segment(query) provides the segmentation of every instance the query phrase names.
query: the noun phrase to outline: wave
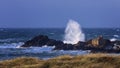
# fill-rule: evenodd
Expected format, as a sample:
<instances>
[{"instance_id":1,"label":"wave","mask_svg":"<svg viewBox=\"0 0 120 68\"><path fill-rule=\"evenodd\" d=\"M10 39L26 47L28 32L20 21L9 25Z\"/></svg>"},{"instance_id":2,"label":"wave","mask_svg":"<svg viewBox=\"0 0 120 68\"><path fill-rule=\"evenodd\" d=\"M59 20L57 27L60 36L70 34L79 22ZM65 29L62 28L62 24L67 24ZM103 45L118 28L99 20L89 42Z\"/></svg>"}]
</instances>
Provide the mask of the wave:
<instances>
[{"instance_id":1,"label":"wave","mask_svg":"<svg viewBox=\"0 0 120 68\"><path fill-rule=\"evenodd\" d=\"M52 35L56 34L52 32L53 33L49 33Z\"/></svg>"},{"instance_id":2,"label":"wave","mask_svg":"<svg viewBox=\"0 0 120 68\"><path fill-rule=\"evenodd\" d=\"M46 59L44 60L51 58L62 55L74 55L72 56L78 55L82 55L90 53L89 52L89 51L75 50L66 50L68 51L64 50L52 50L56 47L54 46L46 46L46 45L42 47L31 47L21 48L20 46L25 43L22 42L18 42L20 43L14 43L8 44L0 45L0 60L10 59L18 57L26 56L33 57L37 57L41 59Z\"/></svg>"},{"instance_id":3,"label":"wave","mask_svg":"<svg viewBox=\"0 0 120 68\"><path fill-rule=\"evenodd\" d=\"M5 39L0 39L0 42L6 42L15 41L22 40L24 39L16 38L9 38Z\"/></svg>"},{"instance_id":4,"label":"wave","mask_svg":"<svg viewBox=\"0 0 120 68\"><path fill-rule=\"evenodd\" d=\"M5 30L1 28L0 31L4 31Z\"/></svg>"},{"instance_id":5,"label":"wave","mask_svg":"<svg viewBox=\"0 0 120 68\"><path fill-rule=\"evenodd\" d=\"M47 52L51 51L56 47L54 46L50 46L44 45L46 46L38 47L34 47L24 48L24 52L29 53L36 53Z\"/></svg>"},{"instance_id":6,"label":"wave","mask_svg":"<svg viewBox=\"0 0 120 68\"><path fill-rule=\"evenodd\" d=\"M14 40L16 39L10 38L6 39L0 39L0 42L9 42Z\"/></svg>"},{"instance_id":7,"label":"wave","mask_svg":"<svg viewBox=\"0 0 120 68\"><path fill-rule=\"evenodd\" d=\"M11 43L7 44L9 43L0 44L0 48L18 48L25 43L21 42L18 42L20 43Z\"/></svg>"},{"instance_id":8,"label":"wave","mask_svg":"<svg viewBox=\"0 0 120 68\"><path fill-rule=\"evenodd\" d=\"M115 37L119 37L119 35L112 35Z\"/></svg>"},{"instance_id":9,"label":"wave","mask_svg":"<svg viewBox=\"0 0 120 68\"><path fill-rule=\"evenodd\" d=\"M0 43L8 43L17 42L24 41L24 39L20 38L9 38L5 39L0 39Z\"/></svg>"},{"instance_id":10,"label":"wave","mask_svg":"<svg viewBox=\"0 0 120 68\"><path fill-rule=\"evenodd\" d=\"M116 41L118 39L114 38L111 38L110 41Z\"/></svg>"},{"instance_id":11,"label":"wave","mask_svg":"<svg viewBox=\"0 0 120 68\"><path fill-rule=\"evenodd\" d=\"M82 50L52 50L56 47L54 46L46 46L46 45L42 47L33 47L27 48L23 50L25 54L26 53L32 53L37 54L35 53L39 54L43 54L43 52L45 56L45 54L48 55L53 55L53 54L57 56L60 55L78 55L87 54L91 51L89 50L84 51Z\"/></svg>"},{"instance_id":12,"label":"wave","mask_svg":"<svg viewBox=\"0 0 120 68\"><path fill-rule=\"evenodd\" d=\"M120 30L120 29L117 29L115 30L119 32Z\"/></svg>"}]
</instances>

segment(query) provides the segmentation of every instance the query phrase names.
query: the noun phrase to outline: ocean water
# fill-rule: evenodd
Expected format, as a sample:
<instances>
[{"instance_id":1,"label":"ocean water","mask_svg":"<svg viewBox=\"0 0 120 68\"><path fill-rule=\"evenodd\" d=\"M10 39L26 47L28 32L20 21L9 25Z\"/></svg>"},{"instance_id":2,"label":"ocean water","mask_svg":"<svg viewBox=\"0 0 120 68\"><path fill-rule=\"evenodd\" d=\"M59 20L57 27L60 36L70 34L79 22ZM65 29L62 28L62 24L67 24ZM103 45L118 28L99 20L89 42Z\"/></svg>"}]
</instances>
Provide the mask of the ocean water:
<instances>
[{"instance_id":1,"label":"ocean water","mask_svg":"<svg viewBox=\"0 0 120 68\"><path fill-rule=\"evenodd\" d=\"M13 59L11 58L22 57L37 57L41 59L47 59L58 56L63 55L79 55L88 54L89 52L90 51L74 50L65 51L63 50L57 50L53 51L51 50L55 47L54 46L52 47L42 46L44 47L34 47L24 48L20 48L21 45L24 44L25 41L29 40L34 37L41 34L43 35L47 35L50 38L58 40L62 40L63 42L65 34L64 31L66 29L62 28L37 28L39 29L35 28L27 28L29 29L25 28L0 28L0 60ZM115 40L115 39L120 40L120 28L84 28L82 29L84 34L85 34L85 39L86 41L90 39L94 38L100 35L103 35L103 37L108 39Z\"/></svg>"}]
</instances>

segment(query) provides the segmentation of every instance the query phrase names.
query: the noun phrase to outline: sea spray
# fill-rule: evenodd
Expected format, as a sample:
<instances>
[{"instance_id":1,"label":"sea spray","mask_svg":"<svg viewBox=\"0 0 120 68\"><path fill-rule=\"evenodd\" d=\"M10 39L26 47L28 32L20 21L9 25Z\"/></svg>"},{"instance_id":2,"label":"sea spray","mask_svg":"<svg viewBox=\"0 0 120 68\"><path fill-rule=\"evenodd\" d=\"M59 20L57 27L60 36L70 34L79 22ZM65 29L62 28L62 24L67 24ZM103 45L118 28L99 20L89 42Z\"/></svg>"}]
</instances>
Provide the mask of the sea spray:
<instances>
[{"instance_id":1,"label":"sea spray","mask_svg":"<svg viewBox=\"0 0 120 68\"><path fill-rule=\"evenodd\" d=\"M78 24L79 23L73 20L69 20L69 21L65 30L65 34L64 41L62 42L69 44L75 44L79 42L77 41L85 41L85 36L83 32L82 34L81 26Z\"/></svg>"}]
</instances>

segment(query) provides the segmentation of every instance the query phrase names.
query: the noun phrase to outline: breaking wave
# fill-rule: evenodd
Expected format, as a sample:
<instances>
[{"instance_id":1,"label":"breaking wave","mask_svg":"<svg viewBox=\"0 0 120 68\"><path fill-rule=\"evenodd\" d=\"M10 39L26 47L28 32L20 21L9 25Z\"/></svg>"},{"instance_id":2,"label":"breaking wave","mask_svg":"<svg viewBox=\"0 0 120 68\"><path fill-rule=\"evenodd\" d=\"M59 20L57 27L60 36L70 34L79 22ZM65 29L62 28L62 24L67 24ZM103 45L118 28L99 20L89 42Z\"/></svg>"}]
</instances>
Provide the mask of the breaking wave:
<instances>
[{"instance_id":1,"label":"breaking wave","mask_svg":"<svg viewBox=\"0 0 120 68\"><path fill-rule=\"evenodd\" d=\"M77 42L80 41L85 41L85 36L83 32L82 31L80 24L77 24L79 23L73 20L69 20L69 21L65 30L65 32L64 43L73 44L79 43Z\"/></svg>"}]
</instances>

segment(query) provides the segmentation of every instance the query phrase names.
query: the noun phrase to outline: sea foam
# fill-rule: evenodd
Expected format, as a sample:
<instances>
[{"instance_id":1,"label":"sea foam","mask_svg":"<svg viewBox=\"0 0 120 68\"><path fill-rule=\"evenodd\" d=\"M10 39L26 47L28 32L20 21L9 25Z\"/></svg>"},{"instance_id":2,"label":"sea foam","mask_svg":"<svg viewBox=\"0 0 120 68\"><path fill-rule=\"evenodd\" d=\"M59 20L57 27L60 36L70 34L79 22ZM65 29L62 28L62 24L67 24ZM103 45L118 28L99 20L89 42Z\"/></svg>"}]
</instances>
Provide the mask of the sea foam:
<instances>
[{"instance_id":1,"label":"sea foam","mask_svg":"<svg viewBox=\"0 0 120 68\"><path fill-rule=\"evenodd\" d=\"M116 41L118 39L114 38L112 38L110 39L111 43L112 41Z\"/></svg>"}]
</instances>

